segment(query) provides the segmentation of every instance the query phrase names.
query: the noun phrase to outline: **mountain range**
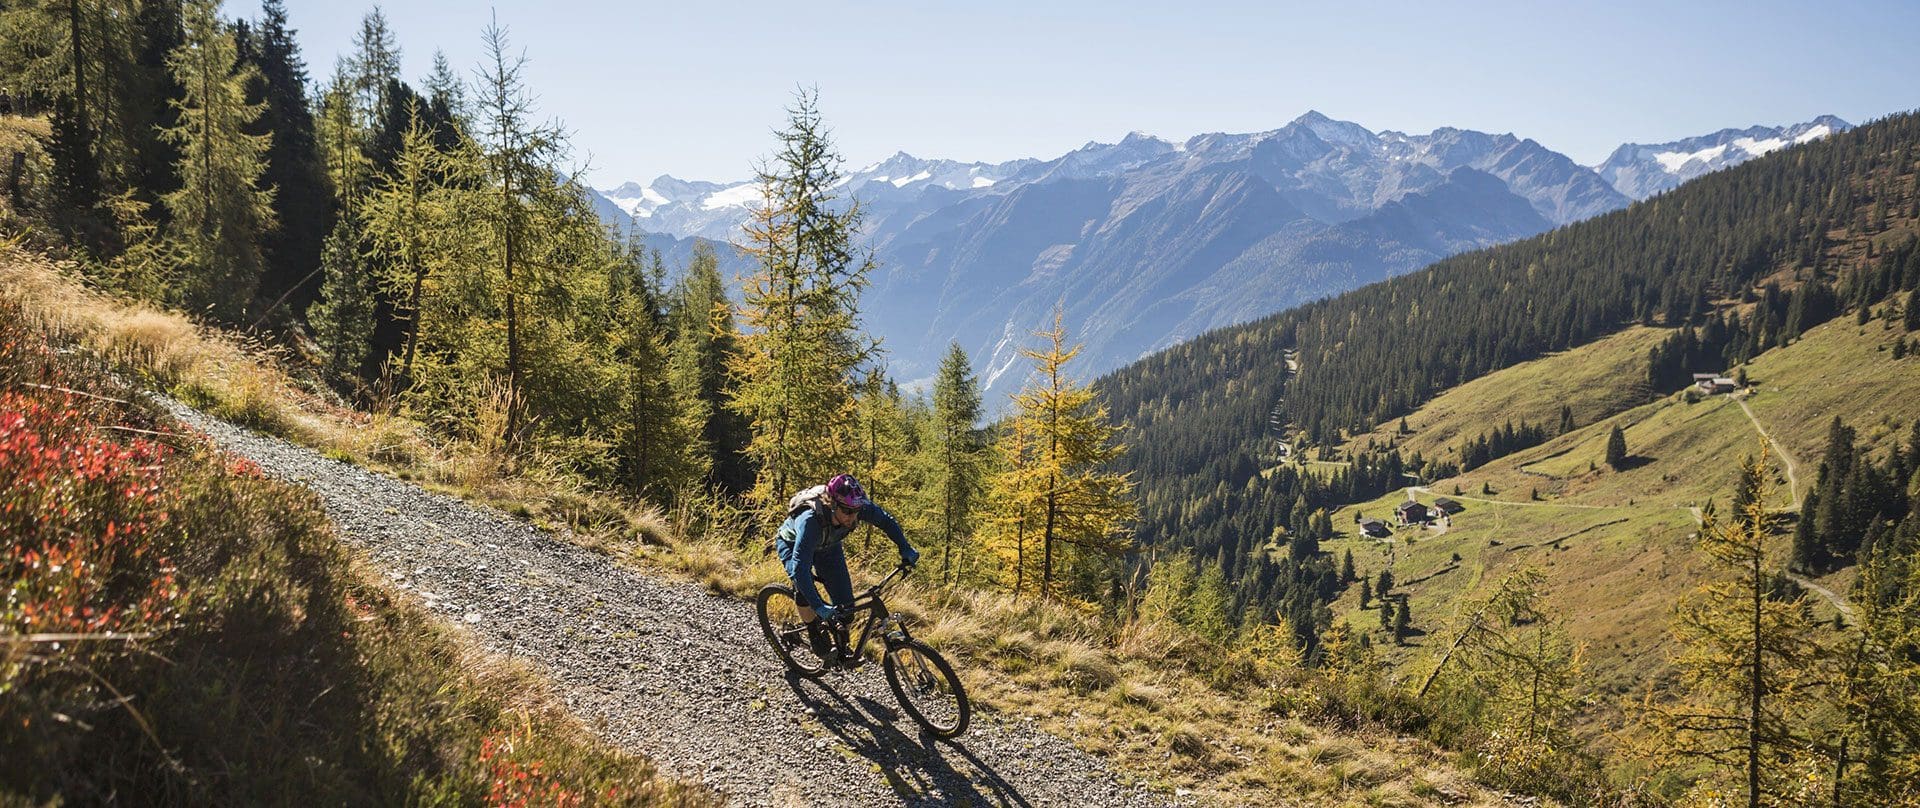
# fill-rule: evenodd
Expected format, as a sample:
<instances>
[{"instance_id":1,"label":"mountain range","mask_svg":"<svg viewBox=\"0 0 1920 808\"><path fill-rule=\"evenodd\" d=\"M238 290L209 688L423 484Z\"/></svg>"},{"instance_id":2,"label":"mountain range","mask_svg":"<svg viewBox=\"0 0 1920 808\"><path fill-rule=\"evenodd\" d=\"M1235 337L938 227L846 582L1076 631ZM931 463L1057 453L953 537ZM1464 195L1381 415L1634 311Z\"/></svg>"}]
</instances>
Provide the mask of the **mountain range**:
<instances>
[{"instance_id":1,"label":"mountain range","mask_svg":"<svg viewBox=\"0 0 1920 808\"><path fill-rule=\"evenodd\" d=\"M893 376L909 383L928 378L950 342L958 342L973 359L993 407L1021 382L1019 349L1059 306L1073 339L1085 343L1080 372L1097 374L1202 333L1410 271L1450 255L1512 241L1618 209L1708 172L1850 127L1831 115L1791 126L1732 129L1665 144L1624 144L1599 166L1585 166L1530 139L1448 127L1422 135L1380 131L1310 111L1277 130L1246 134L1206 133L1177 143L1135 132L1112 144L1093 142L1054 159L987 163L917 158L904 152L848 173L834 192L862 204L864 239L880 263L863 307L868 329L883 339ZM608 220L636 226L668 254L683 254L692 238L736 242L759 194L756 182L689 182L664 175L645 186L631 182L603 192L596 204ZM721 253L735 271L747 268L737 256Z\"/></svg>"}]
</instances>

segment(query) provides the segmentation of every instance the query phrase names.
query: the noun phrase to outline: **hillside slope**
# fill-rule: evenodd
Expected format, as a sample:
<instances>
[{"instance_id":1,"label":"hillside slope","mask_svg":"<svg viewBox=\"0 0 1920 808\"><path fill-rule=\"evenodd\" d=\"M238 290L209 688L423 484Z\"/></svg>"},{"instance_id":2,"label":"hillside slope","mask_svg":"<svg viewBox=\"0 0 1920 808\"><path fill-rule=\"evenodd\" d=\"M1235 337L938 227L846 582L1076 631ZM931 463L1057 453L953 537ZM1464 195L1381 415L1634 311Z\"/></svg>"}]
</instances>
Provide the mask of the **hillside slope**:
<instances>
[{"instance_id":1,"label":"hillside slope","mask_svg":"<svg viewBox=\"0 0 1920 808\"><path fill-rule=\"evenodd\" d=\"M1692 404L1684 392L1612 411L1577 429L1464 474L1343 508L1333 516L1342 537L1321 547L1335 554L1351 551L1363 577L1391 569L1422 632L1442 633L1456 624L1458 605L1500 577L1527 566L1546 572L1551 608L1566 618L1572 637L1586 644L1596 692L1625 695L1659 678L1667 660L1670 609L1697 584L1708 563L1694 548L1695 509L1714 499L1723 510L1737 480L1739 459L1772 448L1761 439L1762 428L1797 465L1800 495L1812 484L1830 422L1837 414L1864 426L1862 445L1878 457L1895 448L1920 412L1920 357L1892 359L1891 342L1911 337L1878 321L1862 326L1842 317L1810 331L1798 342L1760 354L1747 368L1752 394L1711 396ZM1447 451L1454 435L1485 429L1506 412L1526 413L1501 394L1538 390L1544 366L1583 367L1599 378L1638 377L1646 359L1625 348L1659 332L1639 328L1553 357L1502 370L1450 391L1407 417L1414 432L1404 442ZM1399 528L1384 542L1359 535L1353 520L1361 515L1392 522L1394 507L1410 498L1429 504L1446 496L1465 506L1444 528ZM1436 645L1429 635L1398 648L1390 638L1376 638L1394 664L1416 675L1432 665ZM1604 442L1614 425L1623 427L1634 462L1624 471L1613 471L1604 464ZM1356 590L1336 601L1335 612L1357 627L1376 628L1376 608L1362 610ZM1770 506L1791 511L1796 499L1778 454L1771 455L1777 489ZM1816 582L1842 594L1853 573L1844 569ZM1839 609L1829 601L1815 606L1818 615L1830 618ZM1612 705L1600 702L1599 719L1618 717ZM1571 399L1588 413L1594 402Z\"/></svg>"}]
</instances>

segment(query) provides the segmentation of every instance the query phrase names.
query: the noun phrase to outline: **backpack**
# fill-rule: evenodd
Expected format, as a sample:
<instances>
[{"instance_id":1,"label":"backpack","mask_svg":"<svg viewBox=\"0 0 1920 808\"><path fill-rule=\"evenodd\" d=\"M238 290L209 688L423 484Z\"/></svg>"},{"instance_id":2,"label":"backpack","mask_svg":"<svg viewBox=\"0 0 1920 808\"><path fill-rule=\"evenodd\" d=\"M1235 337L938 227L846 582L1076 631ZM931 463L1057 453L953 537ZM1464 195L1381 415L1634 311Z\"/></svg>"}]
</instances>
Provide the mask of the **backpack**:
<instances>
[{"instance_id":1,"label":"backpack","mask_svg":"<svg viewBox=\"0 0 1920 808\"><path fill-rule=\"evenodd\" d=\"M790 498L787 510L787 518L790 519L807 510L819 511L824 509L827 490L826 484L820 484L803 490L795 494Z\"/></svg>"}]
</instances>

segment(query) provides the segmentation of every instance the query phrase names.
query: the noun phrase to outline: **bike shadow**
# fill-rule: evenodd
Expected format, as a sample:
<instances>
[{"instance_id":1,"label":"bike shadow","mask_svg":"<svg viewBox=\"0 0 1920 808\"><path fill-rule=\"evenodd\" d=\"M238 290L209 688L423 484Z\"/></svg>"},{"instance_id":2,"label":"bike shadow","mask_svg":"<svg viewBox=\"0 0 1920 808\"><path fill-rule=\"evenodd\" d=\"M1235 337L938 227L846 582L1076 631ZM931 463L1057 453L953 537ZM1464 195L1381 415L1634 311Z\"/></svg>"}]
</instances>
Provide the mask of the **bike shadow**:
<instances>
[{"instance_id":1,"label":"bike shadow","mask_svg":"<svg viewBox=\"0 0 1920 808\"><path fill-rule=\"evenodd\" d=\"M905 806L1001 805L1031 808L1031 802L960 740L940 741L924 731L894 705L856 694L850 698L822 679L806 679L789 672L783 678L798 700L812 711L813 717L857 754L875 764ZM899 729L902 722L915 730L910 734ZM960 767L948 755L958 755Z\"/></svg>"}]
</instances>

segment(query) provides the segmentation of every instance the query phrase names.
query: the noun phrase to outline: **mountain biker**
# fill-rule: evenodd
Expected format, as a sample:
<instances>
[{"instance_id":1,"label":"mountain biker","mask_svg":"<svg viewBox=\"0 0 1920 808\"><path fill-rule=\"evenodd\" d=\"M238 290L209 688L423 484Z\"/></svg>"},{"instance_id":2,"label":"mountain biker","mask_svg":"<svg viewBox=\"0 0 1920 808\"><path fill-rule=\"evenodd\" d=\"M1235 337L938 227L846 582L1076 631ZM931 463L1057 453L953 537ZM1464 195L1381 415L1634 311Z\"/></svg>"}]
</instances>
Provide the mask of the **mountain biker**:
<instances>
[{"instance_id":1,"label":"mountain biker","mask_svg":"<svg viewBox=\"0 0 1920 808\"><path fill-rule=\"evenodd\" d=\"M793 584L802 617L808 621L816 653L820 653L825 634L817 630L820 621L830 621L851 604L854 597L842 540L862 521L881 529L897 546L903 566L912 568L920 554L910 545L896 519L868 499L862 485L852 475L842 474L833 477L810 504L796 509L780 528L775 548ZM832 603L823 601L814 581L824 585Z\"/></svg>"}]
</instances>

